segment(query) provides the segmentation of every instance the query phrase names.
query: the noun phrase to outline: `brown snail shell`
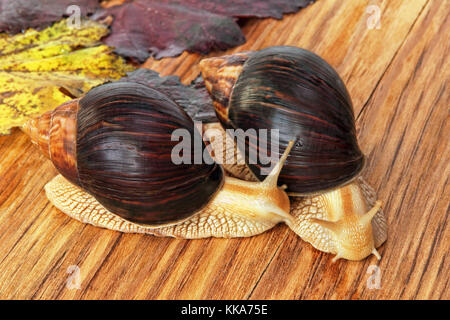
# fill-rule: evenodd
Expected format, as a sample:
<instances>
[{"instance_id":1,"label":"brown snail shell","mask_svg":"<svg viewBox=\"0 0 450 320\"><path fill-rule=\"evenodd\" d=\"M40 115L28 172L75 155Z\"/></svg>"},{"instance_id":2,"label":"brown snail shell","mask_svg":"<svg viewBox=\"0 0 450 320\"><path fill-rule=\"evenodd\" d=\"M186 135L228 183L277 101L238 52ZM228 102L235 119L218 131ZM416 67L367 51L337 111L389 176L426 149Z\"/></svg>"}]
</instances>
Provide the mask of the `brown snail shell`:
<instances>
[{"instance_id":1,"label":"brown snail shell","mask_svg":"<svg viewBox=\"0 0 450 320\"><path fill-rule=\"evenodd\" d=\"M364 166L364 157L357 143L354 116L351 100L343 82L331 66L314 53L296 47L282 46L269 48L255 52L246 52L224 57L204 59L200 65L206 85L213 99L217 116L224 127L228 129L278 129L280 140L280 155L290 140L296 140L295 144L280 175L280 184L287 184L289 193L300 194L317 193L343 185L356 177ZM245 145L246 152L245 159L251 171L261 180L265 177L262 163L251 164L248 160L250 153L256 154L261 151L270 155L270 147L252 145L247 138Z\"/></svg>"},{"instance_id":2,"label":"brown snail shell","mask_svg":"<svg viewBox=\"0 0 450 320\"><path fill-rule=\"evenodd\" d=\"M192 137L196 134L193 121L182 109L165 95L142 84L129 82L116 82L103 85L90 90L84 97L64 104L30 123L25 130L53 162L60 173L72 183L79 186L95 197L106 209L131 222L146 225L162 225L184 220L203 208L223 185L223 170L218 164L174 164L170 158L172 149L179 142L171 140L171 134L175 129L182 128L188 130ZM190 149L193 157L194 148Z\"/></svg>"}]
</instances>

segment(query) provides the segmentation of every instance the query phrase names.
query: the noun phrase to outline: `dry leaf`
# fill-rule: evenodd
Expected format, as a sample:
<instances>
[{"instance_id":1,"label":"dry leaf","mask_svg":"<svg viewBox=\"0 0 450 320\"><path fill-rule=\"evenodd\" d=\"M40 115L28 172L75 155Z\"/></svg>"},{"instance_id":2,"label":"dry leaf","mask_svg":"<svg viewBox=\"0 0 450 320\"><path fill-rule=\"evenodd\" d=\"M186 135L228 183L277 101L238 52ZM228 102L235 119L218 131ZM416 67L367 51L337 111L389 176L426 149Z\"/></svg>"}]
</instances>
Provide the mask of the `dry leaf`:
<instances>
[{"instance_id":1,"label":"dry leaf","mask_svg":"<svg viewBox=\"0 0 450 320\"><path fill-rule=\"evenodd\" d=\"M150 56L149 51L157 58L180 55L185 49L191 52L207 53L212 49L224 49L244 43L245 39L239 27L233 18L214 14L210 12L184 6L160 3L150 0L139 0L105 9L93 15L92 19L102 20L109 16L115 17L111 26L111 35L105 38L105 43L116 48L116 52L124 56L135 58L142 63Z\"/></svg>"},{"instance_id":2,"label":"dry leaf","mask_svg":"<svg viewBox=\"0 0 450 320\"><path fill-rule=\"evenodd\" d=\"M102 45L98 45L98 40L108 33L108 29L103 25L90 20L82 21L81 28L70 28L64 20L40 32L31 29L24 33L12 37L0 36L0 134L7 134L10 128L21 125L27 117L48 111L71 98L61 92L61 87L74 95L79 95L93 87L107 81L118 79L133 68L125 63L123 59L112 53L112 48Z\"/></svg>"},{"instance_id":3,"label":"dry leaf","mask_svg":"<svg viewBox=\"0 0 450 320\"><path fill-rule=\"evenodd\" d=\"M93 19L109 21L113 17L111 34L104 39L105 44L115 47L117 53L143 62L151 55L157 58L180 55L183 51L196 52L205 54L216 49L223 50L244 43L245 38L236 21L238 18L257 17L261 18L270 17L281 19L283 14L295 12L316 0L164 0L115 0L101 2L107 9L100 9L99 0L0 0L0 31L6 31L16 33L31 27L40 28L44 27L64 16L76 14L73 10L68 12L68 8L79 8L80 17L84 17L94 12ZM126 2L121 5L114 5L122 2Z\"/></svg>"},{"instance_id":4,"label":"dry leaf","mask_svg":"<svg viewBox=\"0 0 450 320\"><path fill-rule=\"evenodd\" d=\"M194 120L205 122L217 122L217 120L213 106L212 100L204 84L203 80L200 76L188 86L181 84L179 76L166 76L162 77L156 72L152 70L142 68L128 74L127 77L122 78L118 81L123 81L136 82L144 84L161 92L168 96L187 112L190 117Z\"/></svg>"},{"instance_id":5,"label":"dry leaf","mask_svg":"<svg viewBox=\"0 0 450 320\"><path fill-rule=\"evenodd\" d=\"M296 12L301 8L305 7L315 0L255 0L251 1L245 0L157 0L161 3L167 3L187 6L211 12L217 14L233 17L253 17L264 18L271 17L281 19L283 14Z\"/></svg>"},{"instance_id":6,"label":"dry leaf","mask_svg":"<svg viewBox=\"0 0 450 320\"><path fill-rule=\"evenodd\" d=\"M94 12L100 5L98 0L55 0L51 1L35 0L0 0L0 32L5 32L16 33L29 28L37 28L41 29L47 27L56 21L59 21L65 15L76 13L77 8L72 7L68 10L70 6L77 6L79 9L80 17L84 17L88 14Z\"/></svg>"},{"instance_id":7,"label":"dry leaf","mask_svg":"<svg viewBox=\"0 0 450 320\"><path fill-rule=\"evenodd\" d=\"M93 15L93 19L102 20L110 16L114 17L111 27L111 34L104 39L105 43L116 48L116 52L127 57L131 57L143 62L151 55L158 59L164 57L180 55L184 50L206 54L212 50L218 49L223 50L244 43L245 39L236 20L240 17L272 17L281 18L283 13L295 12L313 2L313 0L173 0L136 0L122 5L100 10Z\"/></svg>"}]
</instances>

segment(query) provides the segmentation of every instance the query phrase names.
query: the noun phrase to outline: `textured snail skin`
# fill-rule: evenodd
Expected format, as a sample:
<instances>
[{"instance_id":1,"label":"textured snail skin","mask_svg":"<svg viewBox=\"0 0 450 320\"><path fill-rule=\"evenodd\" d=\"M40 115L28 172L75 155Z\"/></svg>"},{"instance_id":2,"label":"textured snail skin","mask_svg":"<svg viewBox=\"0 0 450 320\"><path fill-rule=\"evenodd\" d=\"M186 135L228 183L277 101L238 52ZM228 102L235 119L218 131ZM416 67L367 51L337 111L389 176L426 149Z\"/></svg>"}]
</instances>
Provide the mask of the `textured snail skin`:
<instances>
[{"instance_id":1,"label":"textured snail skin","mask_svg":"<svg viewBox=\"0 0 450 320\"><path fill-rule=\"evenodd\" d=\"M45 185L46 195L53 205L69 216L79 221L112 230L130 233L141 233L159 236L167 236L188 239L195 239L211 237L229 238L234 237L249 237L265 232L286 219L290 218L288 214L290 206L289 199L284 190L271 186L263 185L263 182L255 182L251 183L230 177L225 177L225 182L223 187L211 201L203 208L187 219L178 223L156 227L150 227L130 222L110 212L91 195L67 181L64 177L58 175Z\"/></svg>"},{"instance_id":2,"label":"textured snail skin","mask_svg":"<svg viewBox=\"0 0 450 320\"><path fill-rule=\"evenodd\" d=\"M376 249L387 240L387 225L383 211L380 207L381 202L377 200L375 192L361 176L344 186L323 192L319 194L300 197L292 197L290 215L283 220L301 239L308 242L317 249L321 251L336 254L332 262L341 258L349 260L362 260L373 253L380 260L380 256ZM214 151L221 150L223 152L214 152L214 158L218 163L222 163L225 170L228 174L243 180L258 181L248 167L244 164L239 164L236 160L243 159L236 145L230 145L226 143L226 134L219 123L212 123L205 126L205 136L209 140Z\"/></svg>"},{"instance_id":3,"label":"textured snail skin","mask_svg":"<svg viewBox=\"0 0 450 320\"><path fill-rule=\"evenodd\" d=\"M280 134L280 153L283 152L289 140L295 140L296 144L291 152L280 176L280 184L287 184L289 193L306 194L316 193L343 185L357 176L363 167L364 157L357 144L352 104L344 84L332 67L319 57L309 51L293 47L271 47L257 52L246 52L224 57L204 59L200 64L205 83L213 99L217 115L223 126L230 129L278 129ZM251 145L247 139L245 146L248 151L245 156L250 169L259 179L263 179L262 164L251 164L248 160L250 152L254 154L260 151L260 146ZM270 154L263 143L262 154Z\"/></svg>"},{"instance_id":4,"label":"textured snail skin","mask_svg":"<svg viewBox=\"0 0 450 320\"><path fill-rule=\"evenodd\" d=\"M24 129L49 157L63 176L71 182L79 186L95 197L103 206L115 214L129 221L145 225L160 225L182 221L201 209L210 201L221 188L223 183L223 170L218 164L174 164L171 160L171 151L178 141L171 141L172 132L176 129L181 128L187 129L193 138L195 129L193 122L183 110L165 95L142 84L123 82L116 82L97 87L88 92L83 98L61 106L56 109L29 123ZM194 151L193 146L190 154L193 160Z\"/></svg>"}]
</instances>

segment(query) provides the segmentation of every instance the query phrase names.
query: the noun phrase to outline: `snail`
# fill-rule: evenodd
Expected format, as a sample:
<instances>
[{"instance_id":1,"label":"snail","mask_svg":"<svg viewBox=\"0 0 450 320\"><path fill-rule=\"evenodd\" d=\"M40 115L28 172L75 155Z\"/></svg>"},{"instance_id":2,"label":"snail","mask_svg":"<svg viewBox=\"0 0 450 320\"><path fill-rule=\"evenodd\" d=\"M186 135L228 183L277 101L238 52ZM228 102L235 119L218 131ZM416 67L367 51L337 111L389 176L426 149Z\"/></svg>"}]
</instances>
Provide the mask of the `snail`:
<instances>
[{"instance_id":1,"label":"snail","mask_svg":"<svg viewBox=\"0 0 450 320\"><path fill-rule=\"evenodd\" d=\"M199 164L174 164L171 158L172 150L178 142L171 139L172 132L179 128L187 130L193 136L200 134L194 127L192 119L166 94L139 83L121 81L102 85L92 89L82 97L68 102L55 109L27 122L22 129L52 162L60 174L45 185L46 196L61 211L82 222L118 231L193 239L209 237L246 237L259 234L283 222L308 241L308 232L302 231L305 225L310 225L311 237L328 244L317 247L323 251L336 253L335 259L361 260L371 254L380 257L376 249L386 239L386 227L379 202L375 202L373 190L359 178L338 190L348 189L350 194L360 192L360 197L351 203L351 219L347 217L347 211L328 209L326 203L317 202L316 197L322 198L324 194L307 196L296 199L291 205L285 185L278 186L279 175L291 150L296 148L294 139L288 141L278 162L261 181L247 181L225 175L222 166L209 159ZM337 227L333 229L332 223L341 227L341 238L326 237L329 229L337 233ZM317 209L317 214L310 217L304 213L304 207L311 211L313 207ZM348 203L342 203L343 208L348 209ZM325 217L338 219L326 221Z\"/></svg>"},{"instance_id":2,"label":"snail","mask_svg":"<svg viewBox=\"0 0 450 320\"><path fill-rule=\"evenodd\" d=\"M375 201L375 192L360 176L365 160L357 142L353 106L345 85L335 70L324 60L310 51L290 46L271 47L255 52L243 52L226 56L203 59L200 63L201 72L212 99L217 117L224 129L257 129L278 130L281 153L290 140L297 142L290 152L279 178L279 183L287 185L288 194L293 196L291 213L296 219L291 228L302 238L319 250L336 254L335 260L343 257L352 260L356 251L364 252L363 256L371 252L379 257L377 251L368 249L378 247L387 239L386 224L381 208L381 201ZM259 162L253 163L249 162L250 154L257 154L262 150L266 154L269 150L267 143L251 142L252 137L257 141L259 137L250 132L249 139L232 151L245 160L247 170L237 166L225 166L232 174L243 179L262 180L263 165Z\"/></svg>"},{"instance_id":3,"label":"snail","mask_svg":"<svg viewBox=\"0 0 450 320\"><path fill-rule=\"evenodd\" d=\"M221 166L208 159L199 164L175 164L171 159L171 152L178 142L171 139L172 131L181 128L186 129L193 137L196 133L193 122L186 112L161 92L139 83L127 82L116 82L102 85L92 89L82 98L70 101L36 118L30 120L21 128L52 162L60 174L45 186L46 194L50 201L63 212L80 221L118 231L147 233L157 235L187 238L220 237L238 237L251 236L265 231L280 222L291 220L289 199L283 188L277 186L277 178L290 148L263 182L251 182L225 176Z\"/></svg>"}]
</instances>

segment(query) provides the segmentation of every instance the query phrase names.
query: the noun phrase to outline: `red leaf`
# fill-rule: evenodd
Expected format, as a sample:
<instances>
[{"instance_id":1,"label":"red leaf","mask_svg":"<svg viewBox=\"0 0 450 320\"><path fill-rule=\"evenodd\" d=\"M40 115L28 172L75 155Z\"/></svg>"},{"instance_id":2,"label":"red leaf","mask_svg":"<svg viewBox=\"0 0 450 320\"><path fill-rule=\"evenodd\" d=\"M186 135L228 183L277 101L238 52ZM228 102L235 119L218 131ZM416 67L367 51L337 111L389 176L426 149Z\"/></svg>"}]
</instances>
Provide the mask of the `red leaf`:
<instances>
[{"instance_id":1,"label":"red leaf","mask_svg":"<svg viewBox=\"0 0 450 320\"><path fill-rule=\"evenodd\" d=\"M172 0L137 0L122 5L102 10L94 15L94 19L103 19L110 15L114 17L111 34L106 37L105 41L108 45L116 47L117 53L143 61L152 55L156 58L180 55L184 50L206 54L213 49L225 49L244 43L245 38L235 20L239 17L270 17L281 18L283 13L294 12L314 1L312 0Z\"/></svg>"},{"instance_id":2,"label":"red leaf","mask_svg":"<svg viewBox=\"0 0 450 320\"><path fill-rule=\"evenodd\" d=\"M102 10L92 17L100 20L110 15L114 17L111 34L105 38L106 44L116 47L116 52L124 56L136 58L140 61L145 61L149 56L149 51L157 58L180 55L185 49L192 52L206 53L213 49L224 49L244 43L245 39L239 27L233 18L215 14L205 11L179 5L161 4L151 0L139 0Z\"/></svg>"},{"instance_id":3,"label":"red leaf","mask_svg":"<svg viewBox=\"0 0 450 320\"><path fill-rule=\"evenodd\" d=\"M130 0L123 4L105 9L100 9L99 0L0 0L0 32L4 31L16 33L31 27L36 28L43 28L68 15L67 8L72 5L76 5L80 8L81 18L97 10L92 18L102 20L110 16L114 17L111 27L112 31L104 40L107 44L116 48L116 52L122 55L144 61L151 55L159 58L178 55L184 51L195 52L206 54L212 50L223 50L244 43L245 38L235 20L244 17L272 17L280 19L284 13L295 12L313 2L315 0L134 0Z\"/></svg>"},{"instance_id":4,"label":"red leaf","mask_svg":"<svg viewBox=\"0 0 450 320\"><path fill-rule=\"evenodd\" d=\"M183 5L208 11L214 13L228 16L239 17L255 17L262 18L271 17L281 19L284 13L291 13L296 12L301 8L305 7L315 0L252 0L182 0L159 0L158 3L167 3Z\"/></svg>"},{"instance_id":5,"label":"red leaf","mask_svg":"<svg viewBox=\"0 0 450 320\"><path fill-rule=\"evenodd\" d=\"M54 22L60 20L63 16L68 15L67 8L72 5L77 5L80 9L80 16L84 17L89 14L93 13L96 9L100 7L98 0L55 0L51 1L35 0L0 0L0 32L6 31L12 33L16 33L29 28L35 28L42 29L50 25Z\"/></svg>"}]
</instances>

